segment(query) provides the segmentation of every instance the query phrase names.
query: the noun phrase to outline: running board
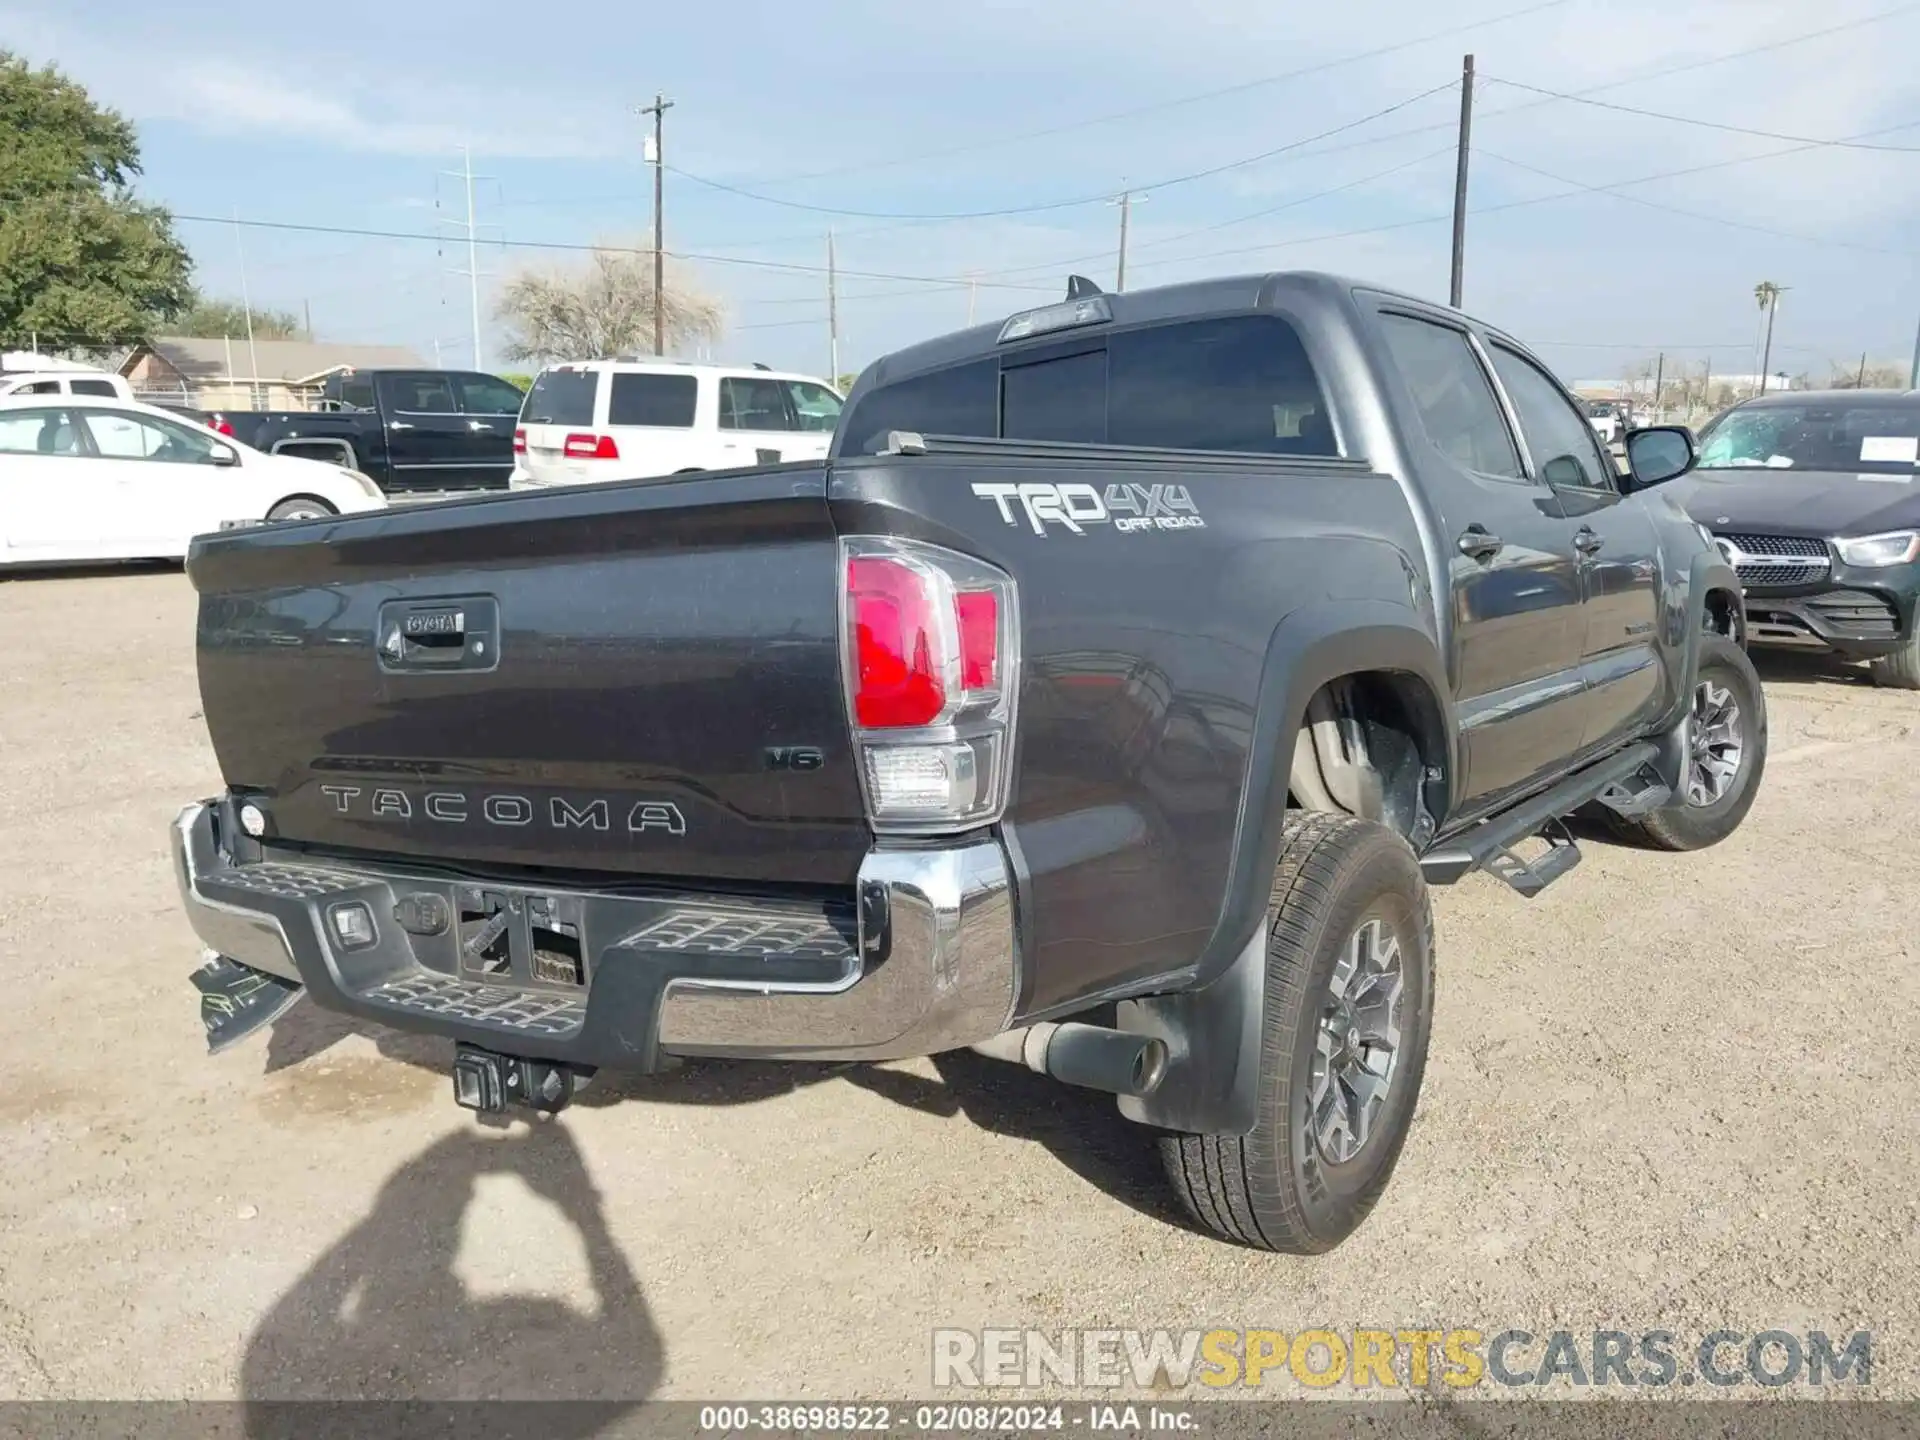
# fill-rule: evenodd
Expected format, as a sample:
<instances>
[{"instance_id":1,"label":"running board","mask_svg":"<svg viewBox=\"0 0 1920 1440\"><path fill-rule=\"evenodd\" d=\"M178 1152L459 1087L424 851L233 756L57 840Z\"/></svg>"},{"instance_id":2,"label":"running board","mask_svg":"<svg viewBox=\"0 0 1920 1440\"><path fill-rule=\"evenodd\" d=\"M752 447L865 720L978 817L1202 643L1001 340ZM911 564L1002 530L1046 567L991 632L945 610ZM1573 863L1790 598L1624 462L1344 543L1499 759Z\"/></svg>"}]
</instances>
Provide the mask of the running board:
<instances>
[{"instance_id":1,"label":"running board","mask_svg":"<svg viewBox=\"0 0 1920 1440\"><path fill-rule=\"evenodd\" d=\"M1430 884L1450 884L1474 870L1485 868L1529 899L1579 863L1578 845L1558 820L1617 789L1624 800L1635 801L1650 794L1635 778L1658 759L1658 746L1645 740L1564 779L1541 794L1483 822L1422 856L1422 872ZM1543 836L1550 846L1546 854L1529 862L1514 854L1514 848L1533 836Z\"/></svg>"}]
</instances>

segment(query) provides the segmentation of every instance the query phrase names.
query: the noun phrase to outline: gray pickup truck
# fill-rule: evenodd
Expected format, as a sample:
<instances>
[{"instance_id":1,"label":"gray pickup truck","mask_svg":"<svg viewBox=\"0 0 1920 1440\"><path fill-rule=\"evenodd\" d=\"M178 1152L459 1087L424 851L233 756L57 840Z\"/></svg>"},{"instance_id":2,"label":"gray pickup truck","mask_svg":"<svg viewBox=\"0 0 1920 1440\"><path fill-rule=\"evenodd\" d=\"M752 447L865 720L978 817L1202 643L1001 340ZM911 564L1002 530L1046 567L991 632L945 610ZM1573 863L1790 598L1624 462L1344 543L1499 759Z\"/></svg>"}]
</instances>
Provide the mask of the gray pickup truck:
<instances>
[{"instance_id":1,"label":"gray pickup truck","mask_svg":"<svg viewBox=\"0 0 1920 1440\"><path fill-rule=\"evenodd\" d=\"M598 1067L650 1072L687 1057L876 1061L970 1047L1118 1097L1123 1113L1159 1131L1172 1182L1202 1225L1250 1246L1317 1253L1345 1239L1381 1195L1410 1127L1429 1044L1436 978L1428 890L1482 868L1528 897L1573 867L1575 813L1656 849L1692 849L1727 837L1753 804L1766 756L1765 701L1745 652L1740 584L1703 531L1657 487L1694 462L1688 431L1636 431L1621 475L1571 396L1520 343L1451 309L1328 275L1280 273L1107 296L1077 278L1064 301L917 346L873 364L853 390L827 461L483 499L201 537L191 553L203 708L226 789L180 814L173 835L181 893L206 953L196 979L216 1049L299 1000L451 1040L455 1099L472 1110L559 1109Z\"/></svg>"}]
</instances>

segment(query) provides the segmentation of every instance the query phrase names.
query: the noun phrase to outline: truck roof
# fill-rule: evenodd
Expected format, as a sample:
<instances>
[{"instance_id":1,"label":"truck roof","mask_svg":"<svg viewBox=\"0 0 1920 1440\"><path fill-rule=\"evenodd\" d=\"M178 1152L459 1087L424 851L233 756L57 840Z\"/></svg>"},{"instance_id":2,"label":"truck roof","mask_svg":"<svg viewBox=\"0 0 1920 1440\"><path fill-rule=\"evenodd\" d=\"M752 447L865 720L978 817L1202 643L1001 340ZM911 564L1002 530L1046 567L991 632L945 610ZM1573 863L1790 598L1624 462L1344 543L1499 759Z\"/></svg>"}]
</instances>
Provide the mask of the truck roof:
<instances>
[{"instance_id":1,"label":"truck roof","mask_svg":"<svg viewBox=\"0 0 1920 1440\"><path fill-rule=\"evenodd\" d=\"M1438 303L1350 277L1315 271L1279 271L1213 278L1103 295L1111 313L1111 326L1124 326L1202 314L1275 308L1281 296L1335 303L1357 288L1430 307ZM872 384L883 384L911 375L1001 351L1000 333L1007 320L1003 318L902 348L877 361L868 371ZM1039 300L1012 313L1017 315L1065 300L1064 293L1058 300Z\"/></svg>"}]
</instances>

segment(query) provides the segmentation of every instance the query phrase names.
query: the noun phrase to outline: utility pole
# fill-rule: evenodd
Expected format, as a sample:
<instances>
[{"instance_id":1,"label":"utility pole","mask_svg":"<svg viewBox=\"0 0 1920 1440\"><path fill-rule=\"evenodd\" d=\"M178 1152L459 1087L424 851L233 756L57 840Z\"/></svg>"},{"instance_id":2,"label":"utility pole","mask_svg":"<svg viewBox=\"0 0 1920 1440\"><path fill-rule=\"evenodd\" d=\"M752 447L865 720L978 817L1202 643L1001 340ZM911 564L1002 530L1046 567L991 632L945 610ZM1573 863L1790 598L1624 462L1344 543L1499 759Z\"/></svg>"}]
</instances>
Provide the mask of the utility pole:
<instances>
[{"instance_id":1,"label":"utility pole","mask_svg":"<svg viewBox=\"0 0 1920 1440\"><path fill-rule=\"evenodd\" d=\"M464 223L468 264L464 270L456 269L451 273L466 275L469 284L472 365L475 370L484 369L484 361L479 283L482 273L478 270L477 255L478 224L477 220L474 183L491 177L475 175L472 169L470 146L462 146L463 168L458 172L441 171L442 175L461 180L464 186L465 212ZM458 225L462 222L441 218L441 223Z\"/></svg>"},{"instance_id":2,"label":"utility pole","mask_svg":"<svg viewBox=\"0 0 1920 1440\"><path fill-rule=\"evenodd\" d=\"M978 276L974 274L968 274L968 293L967 324L970 328L975 322Z\"/></svg>"},{"instance_id":3,"label":"utility pole","mask_svg":"<svg viewBox=\"0 0 1920 1440\"><path fill-rule=\"evenodd\" d=\"M237 207L234 213L234 228L241 283L251 373L249 391L250 401L256 409L261 408L261 401L258 388L259 368L251 310L241 229Z\"/></svg>"},{"instance_id":4,"label":"utility pole","mask_svg":"<svg viewBox=\"0 0 1920 1440\"><path fill-rule=\"evenodd\" d=\"M310 299L303 299L303 311L305 338L310 343L314 340L311 318Z\"/></svg>"},{"instance_id":5,"label":"utility pole","mask_svg":"<svg viewBox=\"0 0 1920 1440\"><path fill-rule=\"evenodd\" d=\"M1456 308L1461 307L1463 296L1464 251L1475 64L1473 54L1463 57L1455 191L1454 199L1449 303Z\"/></svg>"},{"instance_id":6,"label":"utility pole","mask_svg":"<svg viewBox=\"0 0 1920 1440\"><path fill-rule=\"evenodd\" d=\"M829 374L831 383L837 386L839 382L839 341L837 299L837 275L833 232L830 228L827 233L827 273L830 361Z\"/></svg>"},{"instance_id":7,"label":"utility pole","mask_svg":"<svg viewBox=\"0 0 1920 1440\"><path fill-rule=\"evenodd\" d=\"M1652 405L1656 424L1660 423L1661 411L1661 398L1664 374L1664 352L1658 355Z\"/></svg>"},{"instance_id":8,"label":"utility pole","mask_svg":"<svg viewBox=\"0 0 1920 1440\"><path fill-rule=\"evenodd\" d=\"M1915 347L1910 371L1909 384L1910 390L1920 390L1920 328L1916 329Z\"/></svg>"},{"instance_id":9,"label":"utility pole","mask_svg":"<svg viewBox=\"0 0 1920 1440\"><path fill-rule=\"evenodd\" d=\"M654 224L654 290L653 301L654 355L664 355L664 315L663 308L664 274L663 183L664 168L663 145L663 116L674 104L657 91L654 105L640 108L639 114L653 116L653 132L646 157L654 168L653 218Z\"/></svg>"},{"instance_id":10,"label":"utility pole","mask_svg":"<svg viewBox=\"0 0 1920 1440\"><path fill-rule=\"evenodd\" d=\"M1775 319L1780 296L1788 288L1769 283L1762 286L1766 315L1766 322L1760 378L1759 394L1765 395L1768 387L1771 349Z\"/></svg>"},{"instance_id":11,"label":"utility pole","mask_svg":"<svg viewBox=\"0 0 1920 1440\"><path fill-rule=\"evenodd\" d=\"M1136 197L1129 191L1123 191L1112 203L1119 207L1120 220L1116 282L1116 292L1124 292L1126 285L1126 271L1130 224L1130 211L1136 199L1143 201L1149 198L1144 195Z\"/></svg>"},{"instance_id":12,"label":"utility pole","mask_svg":"<svg viewBox=\"0 0 1920 1440\"><path fill-rule=\"evenodd\" d=\"M1867 355L1863 351L1856 383L1856 390L1863 390L1865 387L1864 383L1867 360Z\"/></svg>"}]
</instances>

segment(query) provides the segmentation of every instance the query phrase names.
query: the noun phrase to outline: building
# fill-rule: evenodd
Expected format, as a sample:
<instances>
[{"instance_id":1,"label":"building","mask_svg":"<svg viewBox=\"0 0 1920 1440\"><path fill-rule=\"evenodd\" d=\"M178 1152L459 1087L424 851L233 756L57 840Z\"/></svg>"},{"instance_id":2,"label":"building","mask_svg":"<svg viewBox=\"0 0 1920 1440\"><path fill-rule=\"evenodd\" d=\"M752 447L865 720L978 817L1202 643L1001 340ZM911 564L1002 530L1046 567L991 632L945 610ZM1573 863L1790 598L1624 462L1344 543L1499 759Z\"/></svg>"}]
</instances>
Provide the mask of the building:
<instances>
[{"instance_id":1,"label":"building","mask_svg":"<svg viewBox=\"0 0 1920 1440\"><path fill-rule=\"evenodd\" d=\"M116 367L141 397L190 404L203 409L305 409L329 373L344 368L429 368L417 353L405 347L303 341L218 338L163 337L135 346Z\"/></svg>"}]
</instances>

